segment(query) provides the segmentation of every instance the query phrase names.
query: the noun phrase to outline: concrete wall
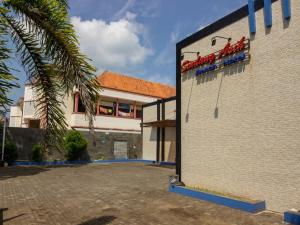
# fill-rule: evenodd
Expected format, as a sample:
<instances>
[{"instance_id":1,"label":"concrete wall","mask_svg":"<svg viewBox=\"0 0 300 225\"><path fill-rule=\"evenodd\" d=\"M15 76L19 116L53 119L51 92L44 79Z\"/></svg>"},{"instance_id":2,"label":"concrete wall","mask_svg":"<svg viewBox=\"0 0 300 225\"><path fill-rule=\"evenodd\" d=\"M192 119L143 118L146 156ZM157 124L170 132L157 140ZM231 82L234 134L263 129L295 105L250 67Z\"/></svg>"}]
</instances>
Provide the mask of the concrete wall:
<instances>
[{"instance_id":1,"label":"concrete wall","mask_svg":"<svg viewBox=\"0 0 300 225\"><path fill-rule=\"evenodd\" d=\"M157 130L160 128L152 127L143 127L143 159L152 160L156 160L157 138ZM165 161L171 162L175 162L176 144L176 127L165 127L165 143L162 142L162 127L159 135L161 135L159 140L160 142L160 159L162 159L162 146L165 145ZM148 122L152 122L157 121L157 111L158 107L155 103L155 105L148 106L143 108L143 123ZM165 120L176 120L176 102L177 101L174 100L165 102ZM159 106L160 108L160 119L164 118L163 117L162 104L161 102Z\"/></svg>"},{"instance_id":2,"label":"concrete wall","mask_svg":"<svg viewBox=\"0 0 300 225\"><path fill-rule=\"evenodd\" d=\"M166 127L165 130L165 161L171 162L175 162L176 152L176 128L174 127Z\"/></svg>"},{"instance_id":3,"label":"concrete wall","mask_svg":"<svg viewBox=\"0 0 300 225\"><path fill-rule=\"evenodd\" d=\"M15 106L11 106L10 115L9 126L12 127L21 127L22 119L22 110L20 106L16 105Z\"/></svg>"},{"instance_id":4,"label":"concrete wall","mask_svg":"<svg viewBox=\"0 0 300 225\"><path fill-rule=\"evenodd\" d=\"M127 141L128 158L133 159L142 159L142 139L141 134L128 133L106 132L95 132L95 136L91 135L88 131L81 131L88 141L88 154L91 159L101 159L102 155L106 159L114 159L114 141Z\"/></svg>"},{"instance_id":5,"label":"concrete wall","mask_svg":"<svg viewBox=\"0 0 300 225\"><path fill-rule=\"evenodd\" d=\"M142 141L141 134L126 133L104 132L95 132L93 136L89 131L80 131L88 141L87 153L83 156L82 160L92 160L104 158L105 159L114 159L114 141L127 141L128 157L129 158L133 159L138 158L142 158ZM32 128L7 128L7 138L13 141L17 145L18 149L19 160L30 160L33 145L42 142L42 137L41 130ZM50 149L47 160L64 160L64 153L54 149Z\"/></svg>"},{"instance_id":6,"label":"concrete wall","mask_svg":"<svg viewBox=\"0 0 300 225\"><path fill-rule=\"evenodd\" d=\"M136 132L136 133L140 133L141 131L140 122L141 124L141 119L136 119L126 118L116 117L104 116L98 115L100 116L95 116L94 125L95 128L104 129L112 129ZM69 121L68 123L70 127L73 127L78 128L76 127L88 128L89 122L88 124L88 120L85 115L86 114L80 113L74 113L69 117Z\"/></svg>"},{"instance_id":7,"label":"concrete wall","mask_svg":"<svg viewBox=\"0 0 300 225\"><path fill-rule=\"evenodd\" d=\"M267 208L273 210L281 212L293 208L299 209L300 203L300 107L300 80L299 76L300 66L300 0L291 0L292 12L292 17L290 21L283 20L281 2L280 0L272 4L273 20L272 28L268 29L264 27L263 8L256 13L256 20L257 32L255 36L249 34L248 18L246 17L186 47L181 51L200 51L202 56L223 48L226 42L218 38L216 46L211 47L211 38L216 35L231 37L234 42L244 36L251 37L250 62L232 66L226 69L195 77L195 69L182 76L181 116L182 136L182 181L188 185L196 185L222 192L226 192L251 198L266 200ZM192 59L193 55L184 55Z\"/></svg>"},{"instance_id":8,"label":"concrete wall","mask_svg":"<svg viewBox=\"0 0 300 225\"><path fill-rule=\"evenodd\" d=\"M156 160L156 153L157 133L157 128L153 127L143 127L143 138L142 136L143 142L143 159L148 160ZM143 122L147 122L156 121L157 119L157 106L156 104L151 106L143 108Z\"/></svg>"}]
</instances>

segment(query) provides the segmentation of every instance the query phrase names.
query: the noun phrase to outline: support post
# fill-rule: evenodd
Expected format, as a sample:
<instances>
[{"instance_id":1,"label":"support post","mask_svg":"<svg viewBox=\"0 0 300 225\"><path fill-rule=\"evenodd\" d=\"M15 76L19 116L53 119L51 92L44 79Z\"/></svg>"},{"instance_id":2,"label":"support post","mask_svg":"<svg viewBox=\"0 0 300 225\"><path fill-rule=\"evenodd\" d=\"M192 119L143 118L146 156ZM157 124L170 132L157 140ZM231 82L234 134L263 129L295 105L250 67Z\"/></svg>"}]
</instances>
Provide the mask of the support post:
<instances>
[{"instance_id":1,"label":"support post","mask_svg":"<svg viewBox=\"0 0 300 225\"><path fill-rule=\"evenodd\" d=\"M117 98L116 103L116 117L120 116L119 115L119 101Z\"/></svg>"},{"instance_id":2,"label":"support post","mask_svg":"<svg viewBox=\"0 0 300 225\"><path fill-rule=\"evenodd\" d=\"M97 102L97 106L95 107L97 107L96 112L97 117L100 113L100 111L99 106L100 108L99 102Z\"/></svg>"},{"instance_id":3,"label":"support post","mask_svg":"<svg viewBox=\"0 0 300 225\"><path fill-rule=\"evenodd\" d=\"M161 136L162 141L161 148L162 151L161 156L161 161L165 161L165 127L160 128L162 129L162 136L161 134L162 138ZM162 120L165 120L165 101L163 98L162 103Z\"/></svg>"},{"instance_id":4,"label":"support post","mask_svg":"<svg viewBox=\"0 0 300 225\"><path fill-rule=\"evenodd\" d=\"M77 93L75 93L74 98L75 98L75 102L74 111L76 113L78 113L79 97L79 94Z\"/></svg>"},{"instance_id":5,"label":"support post","mask_svg":"<svg viewBox=\"0 0 300 225\"><path fill-rule=\"evenodd\" d=\"M136 102L134 102L134 118L136 118Z\"/></svg>"},{"instance_id":6,"label":"support post","mask_svg":"<svg viewBox=\"0 0 300 225\"><path fill-rule=\"evenodd\" d=\"M1 161L4 161L4 156L5 146L5 142L6 128L6 121L7 123L6 118L6 111L4 114L4 122L3 131L2 148Z\"/></svg>"},{"instance_id":7,"label":"support post","mask_svg":"<svg viewBox=\"0 0 300 225\"><path fill-rule=\"evenodd\" d=\"M157 129L156 145L156 162L158 163L160 160L160 135L161 137L160 132L161 131L160 127L155 128ZM160 119L160 100L158 100L157 103L157 121L161 120Z\"/></svg>"}]
</instances>

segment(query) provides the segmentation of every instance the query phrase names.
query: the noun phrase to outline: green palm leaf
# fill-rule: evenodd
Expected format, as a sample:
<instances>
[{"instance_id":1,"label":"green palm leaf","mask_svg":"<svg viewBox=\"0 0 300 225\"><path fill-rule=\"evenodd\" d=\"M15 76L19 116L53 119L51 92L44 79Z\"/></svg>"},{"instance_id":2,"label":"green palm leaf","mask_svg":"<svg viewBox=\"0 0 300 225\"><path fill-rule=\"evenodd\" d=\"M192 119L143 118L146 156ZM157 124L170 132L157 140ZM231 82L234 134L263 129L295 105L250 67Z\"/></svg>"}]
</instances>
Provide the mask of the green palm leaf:
<instances>
[{"instance_id":1,"label":"green palm leaf","mask_svg":"<svg viewBox=\"0 0 300 225\"><path fill-rule=\"evenodd\" d=\"M96 102L98 101L100 88L94 76L95 68L90 64L88 59L80 53L77 37L68 17L68 0L3 0L0 6L2 5L1 17L5 24L11 31L10 35L16 47L17 53L30 81L34 83L34 87L37 93L37 110L40 118L45 129L46 141L51 140L56 143L60 143L62 135L66 129L66 124L63 112L63 98L72 92L74 87L78 89L89 119L91 128L93 125L93 117L95 113ZM4 97L7 91L3 89ZM8 101L5 98L3 102Z\"/></svg>"}]
</instances>

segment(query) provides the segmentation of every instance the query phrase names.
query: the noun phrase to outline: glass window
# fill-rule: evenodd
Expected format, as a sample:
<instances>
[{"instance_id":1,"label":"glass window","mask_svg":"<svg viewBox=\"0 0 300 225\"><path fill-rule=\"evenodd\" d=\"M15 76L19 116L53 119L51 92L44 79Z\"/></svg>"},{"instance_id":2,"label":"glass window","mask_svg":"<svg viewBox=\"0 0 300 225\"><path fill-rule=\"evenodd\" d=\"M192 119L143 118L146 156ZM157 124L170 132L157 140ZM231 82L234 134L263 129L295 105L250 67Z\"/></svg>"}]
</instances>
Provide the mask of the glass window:
<instances>
[{"instance_id":1,"label":"glass window","mask_svg":"<svg viewBox=\"0 0 300 225\"><path fill-rule=\"evenodd\" d=\"M136 112L136 118L142 118L142 110L137 109Z\"/></svg>"},{"instance_id":2,"label":"glass window","mask_svg":"<svg viewBox=\"0 0 300 225\"><path fill-rule=\"evenodd\" d=\"M131 105L126 103L119 103L119 116L130 117L134 114L131 113Z\"/></svg>"},{"instance_id":3,"label":"glass window","mask_svg":"<svg viewBox=\"0 0 300 225\"><path fill-rule=\"evenodd\" d=\"M101 101L99 107L99 113L103 115L114 115L114 103L112 102Z\"/></svg>"},{"instance_id":4,"label":"glass window","mask_svg":"<svg viewBox=\"0 0 300 225\"><path fill-rule=\"evenodd\" d=\"M85 112L86 111L85 107L82 102L80 98L79 97L78 108L78 112Z\"/></svg>"}]
</instances>

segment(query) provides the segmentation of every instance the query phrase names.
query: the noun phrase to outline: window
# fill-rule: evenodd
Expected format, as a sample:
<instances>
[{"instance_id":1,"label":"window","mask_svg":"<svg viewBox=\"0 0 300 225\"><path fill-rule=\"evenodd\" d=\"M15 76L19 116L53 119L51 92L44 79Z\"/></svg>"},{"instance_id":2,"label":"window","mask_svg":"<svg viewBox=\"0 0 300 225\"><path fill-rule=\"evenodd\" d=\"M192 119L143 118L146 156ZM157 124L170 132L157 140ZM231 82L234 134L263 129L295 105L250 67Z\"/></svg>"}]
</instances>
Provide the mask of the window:
<instances>
[{"instance_id":1,"label":"window","mask_svg":"<svg viewBox=\"0 0 300 225\"><path fill-rule=\"evenodd\" d=\"M78 106L78 112L85 112L86 111L85 107L82 102L80 98L79 97Z\"/></svg>"},{"instance_id":2,"label":"window","mask_svg":"<svg viewBox=\"0 0 300 225\"><path fill-rule=\"evenodd\" d=\"M137 109L136 112L136 118L140 118L138 119L142 118L142 110Z\"/></svg>"},{"instance_id":3,"label":"window","mask_svg":"<svg viewBox=\"0 0 300 225\"><path fill-rule=\"evenodd\" d=\"M82 102L78 94L78 105L77 112L82 112L82 113L86 111L85 107ZM74 94L73 99L73 112L76 112L76 94Z\"/></svg>"},{"instance_id":4,"label":"window","mask_svg":"<svg viewBox=\"0 0 300 225\"><path fill-rule=\"evenodd\" d=\"M109 102L101 101L99 107L99 114L106 115L113 115L115 110L114 109L114 104L113 102Z\"/></svg>"},{"instance_id":5,"label":"window","mask_svg":"<svg viewBox=\"0 0 300 225\"><path fill-rule=\"evenodd\" d=\"M142 119L142 107L140 105L136 105L136 118L140 119L141 117Z\"/></svg>"},{"instance_id":6,"label":"window","mask_svg":"<svg viewBox=\"0 0 300 225\"><path fill-rule=\"evenodd\" d=\"M40 128L40 120L29 120L28 124L28 128Z\"/></svg>"},{"instance_id":7,"label":"window","mask_svg":"<svg viewBox=\"0 0 300 225\"><path fill-rule=\"evenodd\" d=\"M126 117L132 117L133 115L133 110L131 114L131 105L129 104L123 103L119 103L119 116Z\"/></svg>"}]
</instances>

